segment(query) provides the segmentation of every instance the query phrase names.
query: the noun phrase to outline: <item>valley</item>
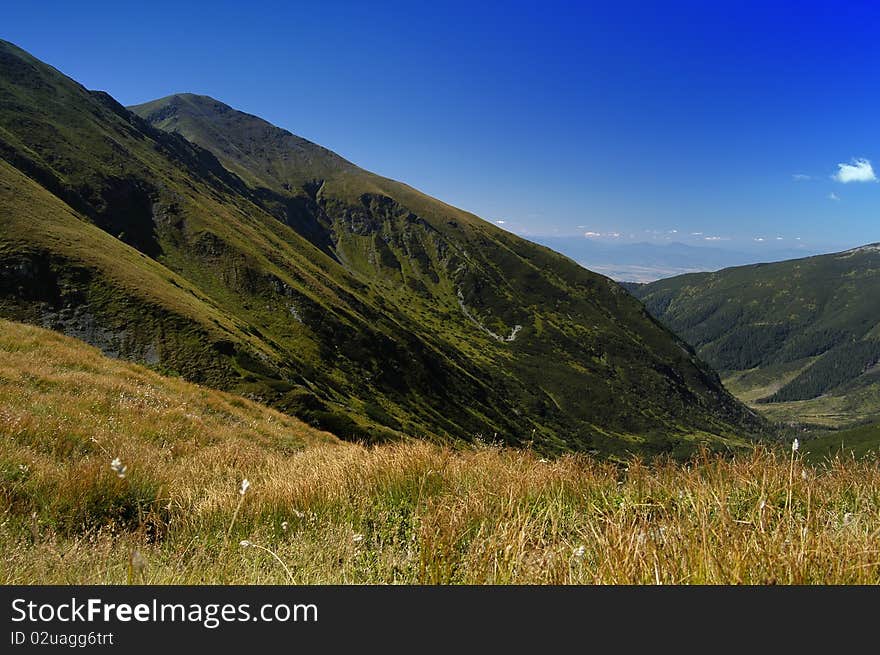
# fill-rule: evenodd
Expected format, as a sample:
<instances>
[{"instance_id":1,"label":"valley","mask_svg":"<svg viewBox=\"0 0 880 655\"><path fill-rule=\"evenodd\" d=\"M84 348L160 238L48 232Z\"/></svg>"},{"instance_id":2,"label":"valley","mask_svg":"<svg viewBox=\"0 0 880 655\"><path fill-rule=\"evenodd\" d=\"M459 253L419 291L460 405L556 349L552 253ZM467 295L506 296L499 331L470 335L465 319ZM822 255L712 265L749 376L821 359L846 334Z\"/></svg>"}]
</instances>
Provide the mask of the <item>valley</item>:
<instances>
[{"instance_id":1,"label":"valley","mask_svg":"<svg viewBox=\"0 0 880 655\"><path fill-rule=\"evenodd\" d=\"M880 245L803 258L799 247L775 250L782 262L719 268L751 255L733 250L639 243L616 249L592 242L572 247L597 263L598 271L507 229L399 181L370 172L321 145L205 94L177 93L126 107L106 91L92 90L7 40L0 40L0 580L5 584L875 584L880 581L877 540L880 525ZM869 160L852 160L837 175L868 177ZM528 162L535 175L564 169L548 162ZM602 272L647 281L618 283ZM715 269L655 280L660 274ZM713 244L726 238L693 231Z\"/></svg>"}]
</instances>

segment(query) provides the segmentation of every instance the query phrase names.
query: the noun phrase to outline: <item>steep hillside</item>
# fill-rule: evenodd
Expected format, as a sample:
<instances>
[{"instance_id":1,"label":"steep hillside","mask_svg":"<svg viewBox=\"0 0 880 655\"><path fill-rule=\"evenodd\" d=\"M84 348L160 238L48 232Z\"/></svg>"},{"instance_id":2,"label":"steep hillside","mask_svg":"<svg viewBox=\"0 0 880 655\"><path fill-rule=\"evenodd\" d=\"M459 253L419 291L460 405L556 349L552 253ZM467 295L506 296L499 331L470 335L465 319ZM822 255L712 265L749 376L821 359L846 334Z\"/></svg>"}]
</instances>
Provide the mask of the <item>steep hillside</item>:
<instances>
[{"instance_id":1,"label":"steep hillside","mask_svg":"<svg viewBox=\"0 0 880 655\"><path fill-rule=\"evenodd\" d=\"M824 583L875 584L880 580L876 538L880 525L880 466L876 458L853 462L848 455L875 452L880 432L850 432L807 443L793 459L789 446L746 448L734 455L702 453L685 464L630 458L625 466L574 453L548 459L533 451L482 444L453 449L414 439L371 447L342 442L277 411L236 396L160 375L134 363L110 359L78 340L31 326L0 320L0 584L452 584L671 584ZM838 452L843 441L843 460L824 463L820 451Z\"/></svg>"},{"instance_id":2,"label":"steep hillside","mask_svg":"<svg viewBox=\"0 0 880 655\"><path fill-rule=\"evenodd\" d=\"M690 343L705 360L724 373L728 387L744 400L761 405L774 418L794 417L821 423L837 424L880 417L880 245L874 244L839 253L777 263L732 268L713 273L687 275L629 288L654 315Z\"/></svg>"},{"instance_id":3,"label":"steep hillside","mask_svg":"<svg viewBox=\"0 0 880 655\"><path fill-rule=\"evenodd\" d=\"M696 439L739 437L760 431L764 425L723 390L716 375L617 285L540 246L536 246L396 182L371 175L322 148L207 98L179 96L138 108L146 120L124 109L105 93L89 91L9 43L0 43L0 290L0 315L55 328L99 346L102 350L266 402L340 436L375 441L407 434L445 440L484 438L519 444L530 442L547 451L575 449L617 453L686 447Z\"/></svg>"},{"instance_id":4,"label":"steep hillside","mask_svg":"<svg viewBox=\"0 0 880 655\"><path fill-rule=\"evenodd\" d=\"M340 444L334 436L314 429L295 418L233 394L195 385L178 378L168 378L135 363L107 358L99 350L67 336L25 324L0 320L0 432L5 440L1 456L5 465L16 460L16 450L30 450L48 465L56 464L51 459L76 461L93 455L105 459L101 451L123 441L146 448L177 450L194 435L203 440L205 446L228 441L243 447L250 446L291 453L319 444Z\"/></svg>"}]
</instances>

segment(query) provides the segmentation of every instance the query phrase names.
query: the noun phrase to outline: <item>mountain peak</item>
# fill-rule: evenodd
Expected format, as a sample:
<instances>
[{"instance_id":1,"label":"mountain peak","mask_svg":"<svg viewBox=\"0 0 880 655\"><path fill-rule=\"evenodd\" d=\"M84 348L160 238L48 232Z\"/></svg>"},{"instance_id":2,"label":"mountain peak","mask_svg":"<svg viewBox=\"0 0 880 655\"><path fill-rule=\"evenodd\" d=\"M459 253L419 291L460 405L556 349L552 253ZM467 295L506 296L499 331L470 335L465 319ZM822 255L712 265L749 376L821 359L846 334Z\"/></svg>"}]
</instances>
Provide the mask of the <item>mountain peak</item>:
<instances>
[{"instance_id":1,"label":"mountain peak","mask_svg":"<svg viewBox=\"0 0 880 655\"><path fill-rule=\"evenodd\" d=\"M236 111L231 107L209 96L190 93L177 93L128 108L146 119L151 120L150 115L154 112L174 112L183 111L206 116L221 114Z\"/></svg>"},{"instance_id":2,"label":"mountain peak","mask_svg":"<svg viewBox=\"0 0 880 655\"><path fill-rule=\"evenodd\" d=\"M285 194L292 188L317 179L326 180L343 170L351 173L359 168L331 151L251 114L236 109L209 96L186 93L179 93L127 108L159 129L179 133L190 141L215 153L227 168L251 184Z\"/></svg>"}]
</instances>

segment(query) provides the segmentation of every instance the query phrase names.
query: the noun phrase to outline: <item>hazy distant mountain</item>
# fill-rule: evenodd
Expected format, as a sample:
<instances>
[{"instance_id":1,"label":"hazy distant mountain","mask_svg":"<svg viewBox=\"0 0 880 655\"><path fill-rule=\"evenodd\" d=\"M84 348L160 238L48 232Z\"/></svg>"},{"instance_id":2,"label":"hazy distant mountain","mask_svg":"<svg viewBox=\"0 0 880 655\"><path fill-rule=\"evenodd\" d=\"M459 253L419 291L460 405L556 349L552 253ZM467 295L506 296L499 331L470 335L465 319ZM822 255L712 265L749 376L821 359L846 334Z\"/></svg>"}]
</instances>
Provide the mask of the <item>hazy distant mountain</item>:
<instances>
[{"instance_id":1,"label":"hazy distant mountain","mask_svg":"<svg viewBox=\"0 0 880 655\"><path fill-rule=\"evenodd\" d=\"M807 248L774 248L770 246L749 251L709 246L698 246L675 242L666 244L658 244L646 242L618 244L580 237L532 237L536 241L570 257L582 265L618 281L629 282L651 282L659 279L692 272L714 271L729 267L762 262L772 262L817 254Z\"/></svg>"},{"instance_id":2,"label":"hazy distant mountain","mask_svg":"<svg viewBox=\"0 0 880 655\"><path fill-rule=\"evenodd\" d=\"M162 370L261 400L345 438L372 440L410 436L446 440L499 439L515 445L531 441L544 450L657 451L702 438L740 439L764 426L723 388L716 374L618 285L554 253L399 183L370 173L319 146L205 96L177 95L127 110L105 93L89 91L9 43L0 44L0 316L47 325L99 346L108 353L149 363Z\"/></svg>"}]
</instances>

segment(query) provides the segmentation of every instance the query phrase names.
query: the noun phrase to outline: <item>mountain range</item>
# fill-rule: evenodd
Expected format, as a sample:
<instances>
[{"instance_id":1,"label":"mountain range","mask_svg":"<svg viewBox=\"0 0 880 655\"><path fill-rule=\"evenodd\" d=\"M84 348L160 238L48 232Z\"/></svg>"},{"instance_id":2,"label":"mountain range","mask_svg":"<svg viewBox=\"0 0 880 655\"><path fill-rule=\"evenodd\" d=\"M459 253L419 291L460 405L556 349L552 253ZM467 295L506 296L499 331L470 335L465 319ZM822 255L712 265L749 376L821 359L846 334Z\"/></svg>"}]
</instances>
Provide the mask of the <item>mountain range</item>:
<instances>
[{"instance_id":1,"label":"mountain range","mask_svg":"<svg viewBox=\"0 0 880 655\"><path fill-rule=\"evenodd\" d=\"M683 242L654 243L648 242L618 243L576 236L535 236L534 240L568 256L587 268L601 273L619 282L649 283L660 279L693 272L717 271L724 268L761 262L773 262L819 254L807 247L777 247L771 244L751 249L742 249L702 245L698 246Z\"/></svg>"},{"instance_id":2,"label":"mountain range","mask_svg":"<svg viewBox=\"0 0 880 655\"><path fill-rule=\"evenodd\" d=\"M0 316L55 329L99 347L106 354L145 363L157 370L263 402L344 438L371 442L410 437L452 442L483 439L555 452L574 450L613 453L688 450L697 441L731 445L765 432L766 423L724 389L717 374L619 285L540 245L534 244L398 182L369 173L326 149L209 97L179 94L126 109L105 92L89 90L8 42L0 42Z\"/></svg>"}]
</instances>

